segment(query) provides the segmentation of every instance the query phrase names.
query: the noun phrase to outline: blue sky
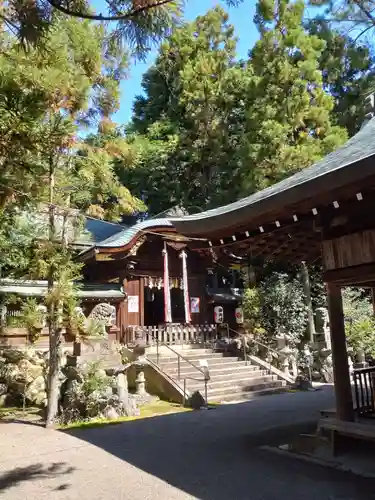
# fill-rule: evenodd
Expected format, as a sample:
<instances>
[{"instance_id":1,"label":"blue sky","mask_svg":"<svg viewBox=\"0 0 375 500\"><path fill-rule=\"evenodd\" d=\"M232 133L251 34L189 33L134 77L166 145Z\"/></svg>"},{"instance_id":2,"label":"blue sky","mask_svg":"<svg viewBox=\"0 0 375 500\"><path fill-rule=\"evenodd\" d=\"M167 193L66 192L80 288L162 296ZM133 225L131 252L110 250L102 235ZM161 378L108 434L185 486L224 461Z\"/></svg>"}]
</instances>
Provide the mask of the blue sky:
<instances>
[{"instance_id":1,"label":"blue sky","mask_svg":"<svg viewBox=\"0 0 375 500\"><path fill-rule=\"evenodd\" d=\"M253 23L253 19L255 11L255 0L245 0L243 4L236 8L232 8L228 10L231 22L235 27L237 36L239 39L237 50L239 57L245 57L250 47L252 47L258 36L257 31ZM149 55L145 63L138 62L131 65L129 78L122 83L121 88L122 92L121 105L120 109L114 117L114 121L120 124L128 122L131 116L132 104L135 96L141 92L141 83L142 75L153 62L157 53L157 48ZM208 10L218 4L224 5L224 2L220 2L216 0L187 0L185 11L185 19L189 21L195 19L198 15L202 15Z\"/></svg>"}]
</instances>

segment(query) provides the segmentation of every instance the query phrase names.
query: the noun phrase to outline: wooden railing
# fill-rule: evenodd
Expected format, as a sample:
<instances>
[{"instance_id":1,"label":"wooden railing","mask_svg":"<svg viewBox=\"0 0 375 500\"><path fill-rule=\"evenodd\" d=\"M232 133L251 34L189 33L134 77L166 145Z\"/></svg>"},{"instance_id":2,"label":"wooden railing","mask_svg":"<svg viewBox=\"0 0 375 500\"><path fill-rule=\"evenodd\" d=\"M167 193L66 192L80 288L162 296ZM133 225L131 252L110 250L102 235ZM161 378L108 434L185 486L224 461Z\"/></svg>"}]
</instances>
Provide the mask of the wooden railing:
<instances>
[{"instance_id":1,"label":"wooden railing","mask_svg":"<svg viewBox=\"0 0 375 500\"><path fill-rule=\"evenodd\" d=\"M206 344L211 343L217 339L217 325L213 324L198 325L194 325L170 324L172 325L150 326L128 326L125 330L122 340L126 344L134 343L136 331L142 331L143 337L148 346L155 346L157 343L169 345L200 344Z\"/></svg>"},{"instance_id":2,"label":"wooden railing","mask_svg":"<svg viewBox=\"0 0 375 500\"><path fill-rule=\"evenodd\" d=\"M357 413L361 416L371 416L375 415L375 367L367 367L369 368L354 369L353 375Z\"/></svg>"}]
</instances>

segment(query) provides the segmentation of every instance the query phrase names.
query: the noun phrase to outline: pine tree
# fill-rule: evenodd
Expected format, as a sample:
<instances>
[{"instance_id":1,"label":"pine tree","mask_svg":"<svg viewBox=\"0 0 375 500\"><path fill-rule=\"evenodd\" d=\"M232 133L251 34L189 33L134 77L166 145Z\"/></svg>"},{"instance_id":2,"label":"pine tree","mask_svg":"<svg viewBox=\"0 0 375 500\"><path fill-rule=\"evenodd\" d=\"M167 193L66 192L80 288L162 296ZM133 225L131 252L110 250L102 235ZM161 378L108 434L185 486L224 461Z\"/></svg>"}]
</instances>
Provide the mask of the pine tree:
<instances>
[{"instance_id":1,"label":"pine tree","mask_svg":"<svg viewBox=\"0 0 375 500\"><path fill-rule=\"evenodd\" d=\"M0 17L6 23L7 29L16 34L24 46L37 43L53 24L55 13L62 13L73 18L104 22L111 21L114 27L112 33L112 42L125 42L138 57L144 57L155 42L162 40L179 21L183 12L185 0L104 0L98 13L93 3L88 0L38 0L31 2L27 0L18 0L17 2L6 0L0 5ZM227 6L236 6L244 0L226 0Z\"/></svg>"},{"instance_id":2,"label":"pine tree","mask_svg":"<svg viewBox=\"0 0 375 500\"><path fill-rule=\"evenodd\" d=\"M0 33L1 52L0 57L0 161L2 166L0 180L3 193L1 217L9 226L16 208L36 211L48 206L48 235L32 242L29 254L23 257L29 258L28 266L22 261L22 268L27 267L27 277L48 280L48 293L46 297L50 344L50 357L48 383L47 425L52 425L57 417L59 390L58 378L61 354L62 323L60 317L61 311L72 296L72 281L79 276L79 267L73 261L66 230L57 231L57 216L67 219L71 212L71 205L86 209L101 203L102 215L108 214L116 203L125 212L131 211L138 203L118 181L110 161L104 161L103 152L90 149L86 155L78 154L80 143L77 132L81 123L92 123L99 118L102 128L116 108L119 96L119 86L126 58L117 47L111 44L104 27L85 21L55 15L53 24L42 39L25 52L12 34L5 30ZM8 258L7 269L15 272L15 259ZM9 248L9 236L5 235L0 248ZM82 193L76 191L84 186L87 197L82 202Z\"/></svg>"},{"instance_id":3,"label":"pine tree","mask_svg":"<svg viewBox=\"0 0 375 500\"><path fill-rule=\"evenodd\" d=\"M249 69L251 76L247 94L247 135L246 154L250 166L243 171L243 193L248 195L251 191L260 189L276 182L311 164L334 149L346 140L345 130L331 124L330 116L334 103L330 95L324 91L322 75L319 66L319 58L324 48L324 42L317 37L306 32L302 24L304 9L304 3L300 1L294 3L287 0L260 0L257 6L256 23L260 33L260 39L251 51Z\"/></svg>"},{"instance_id":4,"label":"pine tree","mask_svg":"<svg viewBox=\"0 0 375 500\"><path fill-rule=\"evenodd\" d=\"M324 89L334 98L334 106L331 116L332 122L345 128L350 136L358 132L364 122L366 111L365 99L367 95L375 89L375 59L369 44L354 39L347 33L341 32L330 23L321 18L317 18L307 24L307 29L310 34L315 35L327 43L319 59L319 67L322 73Z\"/></svg>"}]
</instances>

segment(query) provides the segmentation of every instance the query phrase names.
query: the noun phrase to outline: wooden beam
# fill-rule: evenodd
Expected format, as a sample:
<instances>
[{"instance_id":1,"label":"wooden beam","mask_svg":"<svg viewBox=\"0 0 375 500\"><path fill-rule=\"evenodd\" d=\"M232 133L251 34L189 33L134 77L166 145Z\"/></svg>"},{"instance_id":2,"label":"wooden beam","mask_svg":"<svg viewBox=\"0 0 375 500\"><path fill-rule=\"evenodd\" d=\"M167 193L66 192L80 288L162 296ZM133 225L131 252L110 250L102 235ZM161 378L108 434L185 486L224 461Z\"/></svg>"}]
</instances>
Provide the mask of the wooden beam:
<instances>
[{"instance_id":1,"label":"wooden beam","mask_svg":"<svg viewBox=\"0 0 375 500\"><path fill-rule=\"evenodd\" d=\"M325 282L331 282L339 284L342 286L358 285L356 284L360 283L363 285L366 283L370 283L375 281L375 263L374 263L355 266L327 271L324 272L323 277Z\"/></svg>"},{"instance_id":2,"label":"wooden beam","mask_svg":"<svg viewBox=\"0 0 375 500\"><path fill-rule=\"evenodd\" d=\"M351 386L347 351L343 308L341 291L340 286L334 283L327 283L328 304L330 324L332 351L336 405L336 414L338 419L344 421L354 421L354 413Z\"/></svg>"}]
</instances>

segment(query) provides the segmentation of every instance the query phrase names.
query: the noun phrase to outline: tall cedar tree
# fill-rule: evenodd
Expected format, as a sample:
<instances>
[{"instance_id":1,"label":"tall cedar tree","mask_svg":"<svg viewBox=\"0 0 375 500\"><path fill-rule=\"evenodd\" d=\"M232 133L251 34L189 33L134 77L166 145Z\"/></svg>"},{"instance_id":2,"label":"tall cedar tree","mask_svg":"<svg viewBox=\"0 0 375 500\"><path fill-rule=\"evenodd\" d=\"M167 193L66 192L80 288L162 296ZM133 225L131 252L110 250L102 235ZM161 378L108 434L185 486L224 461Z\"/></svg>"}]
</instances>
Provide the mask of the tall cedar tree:
<instances>
[{"instance_id":1,"label":"tall cedar tree","mask_svg":"<svg viewBox=\"0 0 375 500\"><path fill-rule=\"evenodd\" d=\"M249 159L243 175L243 194L269 186L311 164L331 151L346 140L345 130L331 124L330 115L334 105L332 97L324 91L322 74L319 68L319 59L324 48L324 41L304 30L302 23L304 11L304 3L300 1L292 2L285 0L260 0L257 6L256 23L260 33L260 39L251 51L249 70L251 74L251 81L247 91L247 140L245 156Z\"/></svg>"},{"instance_id":2,"label":"tall cedar tree","mask_svg":"<svg viewBox=\"0 0 375 500\"><path fill-rule=\"evenodd\" d=\"M228 15L222 8L216 7L186 26L176 29L162 46L155 64L143 77L144 96L136 97L131 131L143 135L142 140L134 138L134 146L140 153L140 162L124 174L123 179L133 189L140 184L150 195L147 201L153 213L162 211L174 204L182 204L188 209L194 210L222 204L235 198L237 184L233 181L239 169L238 147L243 135L244 116L243 109L243 97L246 87L245 83L247 75L235 61L236 43L233 26L228 23ZM162 159L163 167L144 161L142 155L157 152L159 148L163 151ZM164 198L160 192L154 201L155 179L164 186ZM146 147L145 138L150 140L152 144Z\"/></svg>"}]
</instances>

